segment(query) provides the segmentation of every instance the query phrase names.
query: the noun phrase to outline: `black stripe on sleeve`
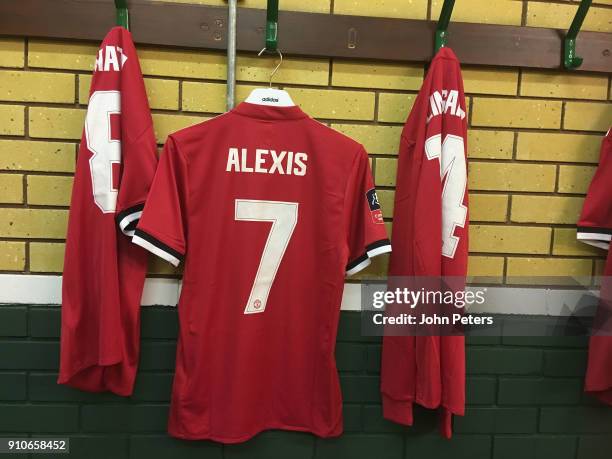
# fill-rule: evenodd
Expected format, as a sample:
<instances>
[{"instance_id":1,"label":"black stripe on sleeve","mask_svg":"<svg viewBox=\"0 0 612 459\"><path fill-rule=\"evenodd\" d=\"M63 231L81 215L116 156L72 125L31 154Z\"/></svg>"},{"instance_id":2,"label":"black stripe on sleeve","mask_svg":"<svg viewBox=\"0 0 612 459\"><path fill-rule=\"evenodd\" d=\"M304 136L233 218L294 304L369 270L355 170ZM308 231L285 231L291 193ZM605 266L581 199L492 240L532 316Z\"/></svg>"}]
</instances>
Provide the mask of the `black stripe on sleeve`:
<instances>
[{"instance_id":1,"label":"black stripe on sleeve","mask_svg":"<svg viewBox=\"0 0 612 459\"><path fill-rule=\"evenodd\" d=\"M346 267L347 272L365 261L369 258L368 252L369 252L380 247L390 246L391 244L389 239L383 239L374 242L366 246L365 252L357 258L350 262Z\"/></svg>"},{"instance_id":2,"label":"black stripe on sleeve","mask_svg":"<svg viewBox=\"0 0 612 459\"><path fill-rule=\"evenodd\" d=\"M391 243L389 239L384 239L373 242L367 246L366 247L366 252L368 252L377 248L391 245Z\"/></svg>"},{"instance_id":3,"label":"black stripe on sleeve","mask_svg":"<svg viewBox=\"0 0 612 459\"><path fill-rule=\"evenodd\" d=\"M612 235L612 228L594 227L578 226L577 228L578 232L583 233L595 233Z\"/></svg>"},{"instance_id":4,"label":"black stripe on sleeve","mask_svg":"<svg viewBox=\"0 0 612 459\"><path fill-rule=\"evenodd\" d=\"M138 228L135 228L135 235L145 240L159 249L171 255L177 259L182 262L184 259L184 255L172 248L157 239L149 234Z\"/></svg>"},{"instance_id":5,"label":"black stripe on sleeve","mask_svg":"<svg viewBox=\"0 0 612 459\"><path fill-rule=\"evenodd\" d=\"M141 211L144 209L144 203L141 203L123 210L117 214L115 218L118 225L125 217L126 217L133 213Z\"/></svg>"},{"instance_id":6,"label":"black stripe on sleeve","mask_svg":"<svg viewBox=\"0 0 612 459\"><path fill-rule=\"evenodd\" d=\"M123 230L125 232L130 232L134 231L138 223L139 219L136 219L129 223Z\"/></svg>"},{"instance_id":7,"label":"black stripe on sleeve","mask_svg":"<svg viewBox=\"0 0 612 459\"><path fill-rule=\"evenodd\" d=\"M347 264L346 269L347 272L354 268L365 261L369 258L367 254L368 253L365 253L361 255L361 256Z\"/></svg>"}]
</instances>

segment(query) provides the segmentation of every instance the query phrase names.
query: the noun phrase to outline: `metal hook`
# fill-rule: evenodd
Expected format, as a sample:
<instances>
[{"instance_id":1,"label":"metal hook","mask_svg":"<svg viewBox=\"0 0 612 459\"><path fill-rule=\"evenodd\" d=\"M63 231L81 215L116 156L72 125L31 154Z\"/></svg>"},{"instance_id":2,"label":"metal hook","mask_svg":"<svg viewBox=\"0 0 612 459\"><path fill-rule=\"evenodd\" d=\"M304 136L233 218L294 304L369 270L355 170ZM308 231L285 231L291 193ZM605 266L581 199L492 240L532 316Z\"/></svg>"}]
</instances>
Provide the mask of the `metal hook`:
<instances>
[{"instance_id":1,"label":"metal hook","mask_svg":"<svg viewBox=\"0 0 612 459\"><path fill-rule=\"evenodd\" d=\"M279 49L275 49L275 50L278 54L280 58L279 62L273 70L270 75L269 82L270 87L272 87L272 80L275 74L276 74L283 62L283 56L280 50ZM258 56L261 56L265 51L266 53L267 49L265 46L258 54Z\"/></svg>"}]
</instances>

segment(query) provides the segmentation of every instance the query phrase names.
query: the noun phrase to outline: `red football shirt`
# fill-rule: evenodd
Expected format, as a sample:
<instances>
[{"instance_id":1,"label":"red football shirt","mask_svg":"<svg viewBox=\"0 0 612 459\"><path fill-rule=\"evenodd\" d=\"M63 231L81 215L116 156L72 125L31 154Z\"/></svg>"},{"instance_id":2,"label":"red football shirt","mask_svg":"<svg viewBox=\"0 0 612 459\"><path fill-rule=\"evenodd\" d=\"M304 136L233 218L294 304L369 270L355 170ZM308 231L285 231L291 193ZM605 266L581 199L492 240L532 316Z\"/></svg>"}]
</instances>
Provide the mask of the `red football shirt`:
<instances>
[{"instance_id":1,"label":"red football shirt","mask_svg":"<svg viewBox=\"0 0 612 459\"><path fill-rule=\"evenodd\" d=\"M70 209L63 276L60 372L58 382L89 391L110 391L126 396L132 392L138 360L139 342L139 309L146 268L147 252L129 241L140 213L157 165L156 148L151 117L140 67L130 33L123 28L115 27L106 36L99 50L95 64L85 124L78 155Z\"/></svg>"},{"instance_id":2,"label":"red football shirt","mask_svg":"<svg viewBox=\"0 0 612 459\"><path fill-rule=\"evenodd\" d=\"M612 199L611 192L612 172L612 134L610 129L602 142L599 166L589 188L578 225L577 238L584 242L609 251L612 236ZM601 286L601 305L595 319L595 327L600 327L600 330L595 329L590 341L587 373L586 376L585 391L592 393L603 402L612 405L612 335L610 337L612 304L612 286L610 280L612 273L612 255L608 252L604 273L605 278Z\"/></svg>"},{"instance_id":3,"label":"red football shirt","mask_svg":"<svg viewBox=\"0 0 612 459\"><path fill-rule=\"evenodd\" d=\"M467 271L468 241L468 206L466 163L466 108L459 62L450 48L442 48L434 59L401 135L393 223L393 253L390 260L389 276L465 276ZM383 343L381 385L384 417L399 423L409 425L413 424L412 407L414 402L428 408L442 407L442 433L449 438L451 434L451 414L464 414L465 372L464 336L384 336Z\"/></svg>"},{"instance_id":4,"label":"red football shirt","mask_svg":"<svg viewBox=\"0 0 612 459\"><path fill-rule=\"evenodd\" d=\"M342 405L334 352L345 275L359 271L370 263L370 258L391 250L374 188L367 153L360 144L307 116L299 107L273 107L242 103L232 111L169 136L154 181L133 241L177 266L184 259L184 274L178 309L180 330L168 432L173 436L188 439L210 439L228 443L241 442L266 429L308 431L324 438L342 433Z\"/></svg>"}]
</instances>

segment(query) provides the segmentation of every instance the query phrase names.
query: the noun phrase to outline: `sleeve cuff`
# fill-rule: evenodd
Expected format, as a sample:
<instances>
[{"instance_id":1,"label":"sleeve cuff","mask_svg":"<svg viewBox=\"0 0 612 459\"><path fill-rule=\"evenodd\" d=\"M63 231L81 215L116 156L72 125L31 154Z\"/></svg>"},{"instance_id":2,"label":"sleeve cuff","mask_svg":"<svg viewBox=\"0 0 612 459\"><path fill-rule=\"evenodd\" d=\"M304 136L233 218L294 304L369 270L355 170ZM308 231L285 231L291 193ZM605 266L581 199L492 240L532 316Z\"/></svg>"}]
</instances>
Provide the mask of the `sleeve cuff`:
<instances>
[{"instance_id":1,"label":"sleeve cuff","mask_svg":"<svg viewBox=\"0 0 612 459\"><path fill-rule=\"evenodd\" d=\"M141 216L144 207L144 203L141 203L123 210L116 215L116 221L119 228L125 235L132 237L137 224Z\"/></svg>"},{"instance_id":2,"label":"sleeve cuff","mask_svg":"<svg viewBox=\"0 0 612 459\"><path fill-rule=\"evenodd\" d=\"M605 250L609 250L612 237L612 229L608 228L579 226L577 228L577 239L580 241Z\"/></svg>"},{"instance_id":3,"label":"sleeve cuff","mask_svg":"<svg viewBox=\"0 0 612 459\"><path fill-rule=\"evenodd\" d=\"M176 267L183 261L184 255L168 246L164 243L139 228L136 228L133 235L132 242L142 247L152 253L169 262Z\"/></svg>"},{"instance_id":4,"label":"sleeve cuff","mask_svg":"<svg viewBox=\"0 0 612 459\"><path fill-rule=\"evenodd\" d=\"M384 239L372 243L367 246L365 252L360 256L349 263L346 268L346 276L354 275L364 269L371 264L371 259L376 256L386 253L391 252L391 245L389 239Z\"/></svg>"}]
</instances>

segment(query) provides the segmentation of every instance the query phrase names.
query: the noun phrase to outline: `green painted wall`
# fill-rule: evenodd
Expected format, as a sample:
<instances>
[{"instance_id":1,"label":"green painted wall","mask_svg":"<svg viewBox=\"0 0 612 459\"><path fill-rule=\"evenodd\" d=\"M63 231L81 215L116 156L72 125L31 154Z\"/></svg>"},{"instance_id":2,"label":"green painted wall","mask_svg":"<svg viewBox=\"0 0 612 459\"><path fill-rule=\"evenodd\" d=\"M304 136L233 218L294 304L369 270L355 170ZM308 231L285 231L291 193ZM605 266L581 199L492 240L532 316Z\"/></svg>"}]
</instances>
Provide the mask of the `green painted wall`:
<instances>
[{"instance_id":1,"label":"green painted wall","mask_svg":"<svg viewBox=\"0 0 612 459\"><path fill-rule=\"evenodd\" d=\"M149 307L143 309L142 350L140 369L134 395L128 399L106 394L88 394L55 384L58 363L60 311L58 307L0 306L0 436L61 435L70 436L72 453L64 458L243 458L338 459L342 458L513 459L609 459L612 455L612 409L600 405L581 393L586 359L586 338L509 338L487 337L468 339L467 416L455 420L455 436L450 442L437 437L436 414L420 409L416 414L416 427L404 428L382 420L379 393L380 338L360 336L359 313L343 312L338 336L337 357L345 403L345 434L338 439L322 440L307 434L276 431L266 432L243 444L226 446L208 442L187 442L172 439L165 434L174 363L177 322L175 308Z\"/></svg>"}]
</instances>

